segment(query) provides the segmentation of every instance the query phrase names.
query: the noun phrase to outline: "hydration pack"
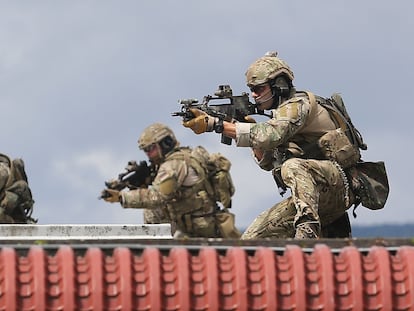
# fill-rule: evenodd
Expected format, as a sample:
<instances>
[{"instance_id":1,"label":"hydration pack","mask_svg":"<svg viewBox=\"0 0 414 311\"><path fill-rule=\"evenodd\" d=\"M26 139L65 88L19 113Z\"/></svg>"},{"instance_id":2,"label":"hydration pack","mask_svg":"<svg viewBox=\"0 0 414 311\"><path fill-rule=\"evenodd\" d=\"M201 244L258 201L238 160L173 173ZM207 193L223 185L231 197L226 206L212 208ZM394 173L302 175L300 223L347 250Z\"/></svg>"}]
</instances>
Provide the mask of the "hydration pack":
<instances>
[{"instance_id":1,"label":"hydration pack","mask_svg":"<svg viewBox=\"0 0 414 311\"><path fill-rule=\"evenodd\" d=\"M207 180L210 184L213 192L209 194L214 198L216 202L220 202L224 208L231 208L232 196L234 195L235 191L234 185L230 174L231 162L225 157L219 153L209 153L205 148L201 146L196 146L192 151L192 156L200 160L201 160L202 166L206 169L207 173Z\"/></svg>"}]
</instances>

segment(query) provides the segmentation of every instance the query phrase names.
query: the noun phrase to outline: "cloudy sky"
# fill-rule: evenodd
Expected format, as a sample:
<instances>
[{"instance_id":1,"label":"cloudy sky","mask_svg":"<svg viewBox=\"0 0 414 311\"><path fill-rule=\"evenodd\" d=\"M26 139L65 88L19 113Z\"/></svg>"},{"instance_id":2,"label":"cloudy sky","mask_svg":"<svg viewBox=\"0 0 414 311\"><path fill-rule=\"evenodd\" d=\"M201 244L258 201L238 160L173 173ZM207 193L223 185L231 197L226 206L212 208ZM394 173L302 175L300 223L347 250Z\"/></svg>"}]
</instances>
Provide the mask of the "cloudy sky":
<instances>
[{"instance_id":1,"label":"cloudy sky","mask_svg":"<svg viewBox=\"0 0 414 311\"><path fill-rule=\"evenodd\" d=\"M413 4L410 0L395 1L371 0L321 1L238 0L182 1L159 0L147 1L59 1L0 1L0 103L1 107L0 138L1 152L24 159L35 202L34 216L43 224L85 223L102 224L142 223L142 212L138 210L123 210L119 205L106 203L97 199L105 181L122 171L128 160L145 160L145 154L137 149L136 139L144 128L154 122L163 122L172 128L183 145L203 145L213 152L221 152L233 161L232 173L236 188L233 206L239 227L245 227L261 212L281 200L270 174L258 168L251 157L249 149L220 144L220 135L210 133L198 136L181 126L181 120L170 115L177 110L179 98L200 98L214 92L219 84L230 84L235 95L248 91L243 75L249 64L269 50L276 50L295 72L295 87L312 91L322 96L330 96L334 91L342 94L354 123L363 135L368 147L362 157L367 161L384 160L388 170L391 192L385 209L374 212L359 206L357 218L352 220L353 224L405 223L414 221L412 206L413 141L409 125L414 114L410 93L414 81Z\"/></svg>"}]
</instances>

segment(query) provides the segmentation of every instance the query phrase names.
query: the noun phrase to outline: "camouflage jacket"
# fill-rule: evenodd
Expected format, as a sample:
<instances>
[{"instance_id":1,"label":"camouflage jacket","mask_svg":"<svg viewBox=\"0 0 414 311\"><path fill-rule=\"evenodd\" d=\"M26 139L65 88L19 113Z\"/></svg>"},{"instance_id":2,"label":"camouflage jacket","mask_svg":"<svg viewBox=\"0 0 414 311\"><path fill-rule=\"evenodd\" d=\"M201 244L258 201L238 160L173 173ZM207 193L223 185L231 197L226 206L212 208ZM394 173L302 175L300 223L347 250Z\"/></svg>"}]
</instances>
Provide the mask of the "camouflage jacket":
<instances>
[{"instance_id":1,"label":"camouflage jacket","mask_svg":"<svg viewBox=\"0 0 414 311\"><path fill-rule=\"evenodd\" d=\"M287 156L292 157L316 158L320 157L314 147L315 143L321 136L337 127L326 109L320 105L312 103L305 92L296 92L292 97L280 104L278 108L271 110L272 118L266 122L258 123L236 123L236 140L237 146L241 146L250 147L264 151L263 157L258 163L262 169L270 170L285 160Z\"/></svg>"},{"instance_id":2,"label":"camouflage jacket","mask_svg":"<svg viewBox=\"0 0 414 311\"><path fill-rule=\"evenodd\" d=\"M174 150L166 156L165 161L160 165L153 183L147 188L133 190L126 192L122 192L122 204L124 208L140 208L155 209L165 205L165 210L173 221L184 214L201 215L213 212L215 208L215 203L210 197L206 188L205 170L195 158L191 156L191 149L186 147L182 147Z\"/></svg>"}]
</instances>

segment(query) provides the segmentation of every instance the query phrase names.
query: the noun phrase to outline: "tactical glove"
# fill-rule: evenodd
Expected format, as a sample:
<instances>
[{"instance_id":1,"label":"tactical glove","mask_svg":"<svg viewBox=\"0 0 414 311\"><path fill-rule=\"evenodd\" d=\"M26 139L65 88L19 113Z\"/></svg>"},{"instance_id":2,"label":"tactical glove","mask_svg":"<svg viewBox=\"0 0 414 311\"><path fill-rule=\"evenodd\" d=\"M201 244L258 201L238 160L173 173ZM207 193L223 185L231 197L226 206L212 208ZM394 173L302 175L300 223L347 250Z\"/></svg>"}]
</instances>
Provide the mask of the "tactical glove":
<instances>
[{"instance_id":1,"label":"tactical glove","mask_svg":"<svg viewBox=\"0 0 414 311\"><path fill-rule=\"evenodd\" d=\"M195 134L200 134L206 132L211 132L215 130L219 133L219 129L217 127L219 124L219 119L211 116L209 115L205 112L199 109L193 108L189 109L194 116L194 118L188 121L184 122L183 121L183 126L192 129Z\"/></svg>"},{"instance_id":2,"label":"tactical glove","mask_svg":"<svg viewBox=\"0 0 414 311\"><path fill-rule=\"evenodd\" d=\"M121 196L119 191L117 190L109 189L105 189L105 196L102 196L102 197L106 202L113 203L121 202Z\"/></svg>"},{"instance_id":3,"label":"tactical glove","mask_svg":"<svg viewBox=\"0 0 414 311\"><path fill-rule=\"evenodd\" d=\"M244 117L244 120L248 123L256 123L256 120L252 117L248 115Z\"/></svg>"}]
</instances>

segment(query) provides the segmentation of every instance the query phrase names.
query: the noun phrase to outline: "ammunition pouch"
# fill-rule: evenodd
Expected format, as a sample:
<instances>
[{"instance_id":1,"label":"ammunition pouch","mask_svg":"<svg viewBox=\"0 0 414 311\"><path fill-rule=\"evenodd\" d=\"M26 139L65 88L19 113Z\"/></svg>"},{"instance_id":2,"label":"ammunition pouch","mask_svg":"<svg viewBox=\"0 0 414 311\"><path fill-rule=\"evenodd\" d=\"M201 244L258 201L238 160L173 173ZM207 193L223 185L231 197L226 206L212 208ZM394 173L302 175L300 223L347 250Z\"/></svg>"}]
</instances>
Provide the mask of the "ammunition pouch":
<instances>
[{"instance_id":1,"label":"ammunition pouch","mask_svg":"<svg viewBox=\"0 0 414 311\"><path fill-rule=\"evenodd\" d=\"M183 215L177 219L177 224L179 230L186 233L191 236L208 237L217 237L233 239L237 239L241 237L240 231L236 228L235 223L235 215L229 212L226 208L225 210L216 211L209 213L198 215L194 215L189 213Z\"/></svg>"},{"instance_id":2,"label":"ammunition pouch","mask_svg":"<svg viewBox=\"0 0 414 311\"><path fill-rule=\"evenodd\" d=\"M352 144L349 139L341 128L329 131L321 137L320 137L318 141L318 145L323 155L327 159L335 161L343 168L345 169L354 165L358 162L360 158L360 154L359 149Z\"/></svg>"},{"instance_id":3,"label":"ammunition pouch","mask_svg":"<svg viewBox=\"0 0 414 311\"><path fill-rule=\"evenodd\" d=\"M384 207L388 197L389 191L389 185L385 165L381 160L380 162L359 162L353 167L347 170L348 179L350 180L351 186L356 198L355 208L360 204L365 207L372 210L382 209Z\"/></svg>"},{"instance_id":4,"label":"ammunition pouch","mask_svg":"<svg viewBox=\"0 0 414 311\"><path fill-rule=\"evenodd\" d=\"M215 215L216 224L222 238L224 238L237 239L241 237L241 235L240 231L236 228L235 223L235 214L231 213L226 210L218 211Z\"/></svg>"},{"instance_id":5,"label":"ammunition pouch","mask_svg":"<svg viewBox=\"0 0 414 311\"><path fill-rule=\"evenodd\" d=\"M200 237L213 238L218 236L214 219L214 213L203 214L199 215L194 215L190 213L179 216L176 221L178 231L179 231L184 235L191 237Z\"/></svg>"}]
</instances>

